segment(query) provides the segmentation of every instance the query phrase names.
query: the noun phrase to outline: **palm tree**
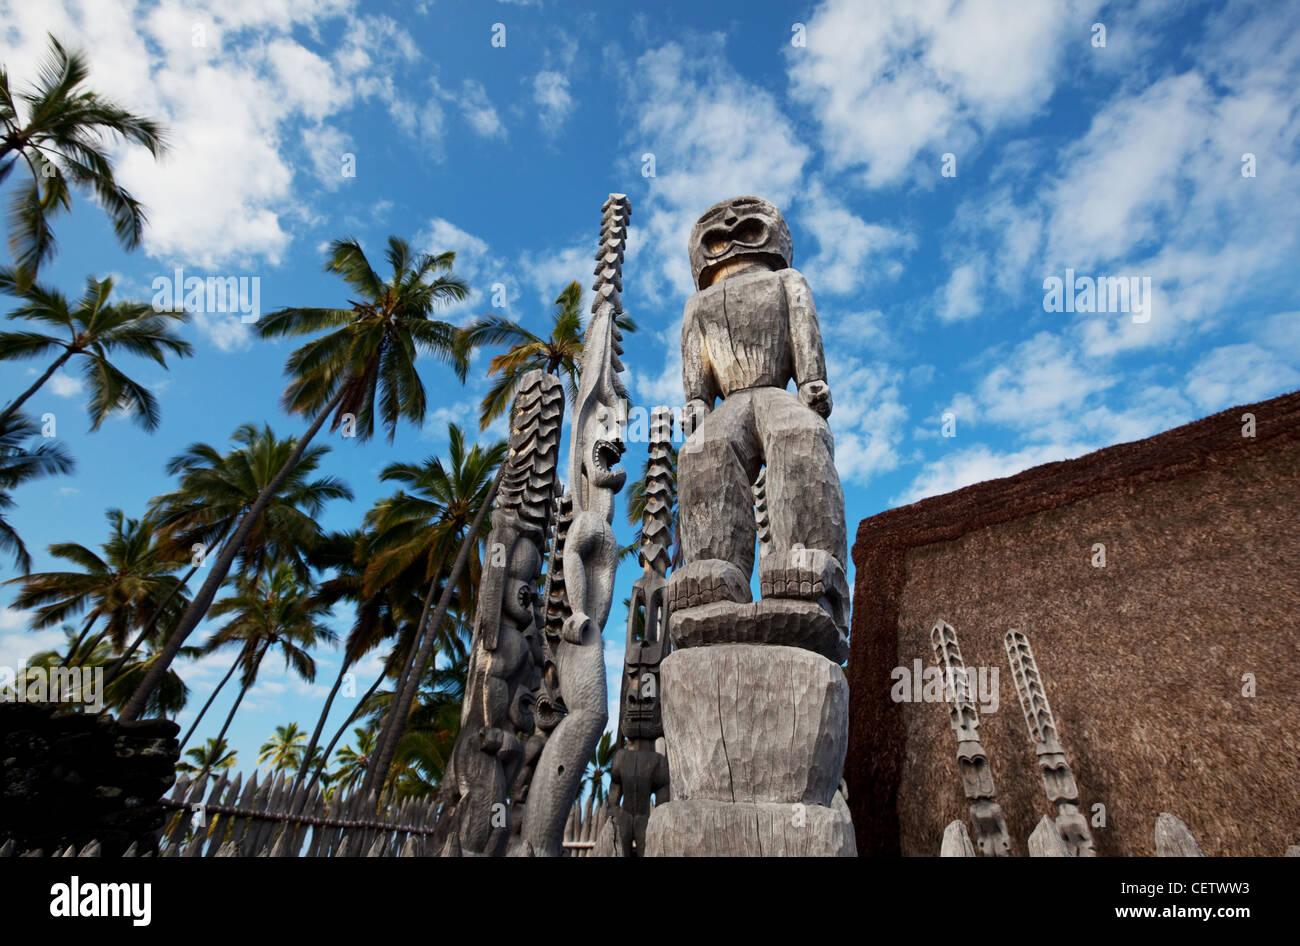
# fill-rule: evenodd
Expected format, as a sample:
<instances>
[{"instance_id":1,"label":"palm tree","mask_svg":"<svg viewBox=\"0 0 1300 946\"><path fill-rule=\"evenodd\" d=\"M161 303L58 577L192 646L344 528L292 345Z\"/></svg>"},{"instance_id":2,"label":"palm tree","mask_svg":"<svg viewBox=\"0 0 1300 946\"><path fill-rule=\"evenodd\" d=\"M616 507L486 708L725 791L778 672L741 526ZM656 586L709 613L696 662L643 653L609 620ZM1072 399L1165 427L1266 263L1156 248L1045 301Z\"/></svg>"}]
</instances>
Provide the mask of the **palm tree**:
<instances>
[{"instance_id":1,"label":"palm tree","mask_svg":"<svg viewBox=\"0 0 1300 946\"><path fill-rule=\"evenodd\" d=\"M453 592L458 593L463 611L468 609L479 568L476 551L491 531L485 512L493 500L498 482L496 475L508 445L502 441L483 449L476 445L467 452L463 430L449 424L449 466L430 456L422 465L394 463L384 470L381 478L406 484L413 492L400 491L373 511L377 553L367 571L367 580L381 581L417 564L428 587L415 639L419 646L396 690L396 698L381 735L376 762L367 778L367 789L376 787L386 776L421 681L438 645L454 655L457 641L446 633L446 617ZM429 614L435 592L441 582L444 600L430 622ZM462 549L450 571L445 567L453 548Z\"/></svg>"},{"instance_id":2,"label":"palm tree","mask_svg":"<svg viewBox=\"0 0 1300 946\"><path fill-rule=\"evenodd\" d=\"M51 440L23 446L40 435L40 427L25 415L11 414L0 420L0 552L12 556L16 569L25 574L31 570L31 559L25 545L15 529L4 517L4 512L15 507L11 491L20 485L43 476L70 472L74 466L74 461L60 442Z\"/></svg>"},{"instance_id":3,"label":"palm tree","mask_svg":"<svg viewBox=\"0 0 1300 946\"><path fill-rule=\"evenodd\" d=\"M434 795L440 784L460 730L461 711L468 669L468 654L445 668L430 668L423 685L418 705L411 717L410 724L402 734L395 753L392 780L395 800Z\"/></svg>"},{"instance_id":4,"label":"palm tree","mask_svg":"<svg viewBox=\"0 0 1300 946\"><path fill-rule=\"evenodd\" d=\"M331 775L331 779L340 787L350 787L365 775L375 748L376 735L372 729L356 728L354 734L356 745L355 749L348 745L341 747L335 755L335 760L338 767Z\"/></svg>"},{"instance_id":5,"label":"palm tree","mask_svg":"<svg viewBox=\"0 0 1300 946\"><path fill-rule=\"evenodd\" d=\"M295 467L326 419L333 415L331 430L355 424L355 436L364 440L373 435L376 401L391 441L401 417L420 425L427 406L423 384L415 367L417 351L435 356L452 365L463 381L468 363L455 352L456 327L429 317L436 305L464 298L469 288L450 272L455 254L413 254L405 240L390 236L387 257L394 275L386 282L372 268L356 239L334 240L326 271L340 275L359 296L350 309L294 308L280 310L258 323L262 338L308 334L325 329L332 330L292 352L286 364L291 380L281 399L288 411L315 417L283 465L227 539L209 575L180 622L163 656L168 663L207 611L254 522ZM155 678L147 678L122 715L135 720L151 687L163 672L159 669Z\"/></svg>"},{"instance_id":6,"label":"palm tree","mask_svg":"<svg viewBox=\"0 0 1300 946\"><path fill-rule=\"evenodd\" d=\"M38 653L28 658L27 666L51 669L55 667L80 667L83 671L106 667L114 658L108 641L97 639L92 646L80 646L83 635L66 623L62 627L66 640L66 657L56 649ZM117 680L104 677L103 698L104 707L109 710L117 709L129 698L143 673L147 670L154 655L146 653L140 659L130 662ZM152 696L149 706L150 712L163 717L172 716L183 708L188 698L188 688L174 670L170 670ZM182 655L188 658L200 656L196 648L183 648Z\"/></svg>"},{"instance_id":7,"label":"palm tree","mask_svg":"<svg viewBox=\"0 0 1300 946\"><path fill-rule=\"evenodd\" d=\"M56 247L49 221L59 210L70 207L69 182L92 193L97 203L108 213L119 241L129 250L139 245L146 218L141 205L116 180L106 141L116 138L141 144L157 159L166 149L160 126L151 120L130 113L92 91L80 89L89 72L84 55L76 50L70 53L51 35L49 56L41 65L38 81L31 88L16 93L11 89L7 68L0 67L0 183L5 179L21 158L31 173L31 181L16 190L10 209L10 242L24 285L29 285L41 263L52 255Z\"/></svg>"},{"instance_id":8,"label":"palm tree","mask_svg":"<svg viewBox=\"0 0 1300 946\"><path fill-rule=\"evenodd\" d=\"M611 774L613 757L618 746L613 743L611 732L605 731L594 751L584 775L584 784L590 787L590 796L588 804L588 815L590 812L592 798L597 803L603 802L606 797L605 779Z\"/></svg>"},{"instance_id":9,"label":"palm tree","mask_svg":"<svg viewBox=\"0 0 1300 946\"><path fill-rule=\"evenodd\" d=\"M267 764L271 772L276 773L292 768L297 769L303 764L304 742L306 734L300 730L296 721L285 725L277 726L273 737L261 746L259 751L258 764Z\"/></svg>"},{"instance_id":10,"label":"palm tree","mask_svg":"<svg viewBox=\"0 0 1300 946\"><path fill-rule=\"evenodd\" d=\"M558 374L564 378L571 400L575 400L585 332L582 315L582 286L575 280L565 288L556 300L550 337L543 338L524 328L518 323L503 316L485 315L468 324L457 337L458 350L465 359L472 349L485 345L509 345L505 353L492 357L487 374L498 376L481 402L480 411L481 430L509 410L522 377L530 370L541 369L550 374ZM627 332L636 332L636 325L629 315L619 314L615 320L618 327Z\"/></svg>"},{"instance_id":11,"label":"palm tree","mask_svg":"<svg viewBox=\"0 0 1300 946\"><path fill-rule=\"evenodd\" d=\"M153 431L159 423L159 409L156 397L148 388L127 376L110 358L118 351L149 358L165 368L167 353L183 358L192 354L192 346L175 334L172 322L186 323L190 316L182 311L156 312L150 305L138 302L109 302L114 280L89 277L83 294L75 304L56 289L34 284L20 289L19 276L12 270L0 267L0 289L20 299L9 318L44 324L66 335L31 330L0 332L0 361L58 354L39 378L3 410L0 423L16 412L53 374L73 357L83 357L82 374L90 393L91 430L97 430L111 413L120 409L129 414L146 430Z\"/></svg>"},{"instance_id":12,"label":"palm tree","mask_svg":"<svg viewBox=\"0 0 1300 946\"><path fill-rule=\"evenodd\" d=\"M285 464L297 445L295 438L279 439L267 425L243 424L230 436L235 448L224 454L207 443L197 442L167 462L166 472L180 477L178 489L150 500L150 509L156 513L158 529L167 534L169 543L183 555L214 548L235 529ZM331 448L321 445L305 449L291 473L281 481L248 530L234 560L242 571L260 571L269 560L287 560L305 581L309 576L308 557L323 535L317 521L329 500L354 498L349 486L333 476L310 478Z\"/></svg>"},{"instance_id":13,"label":"palm tree","mask_svg":"<svg viewBox=\"0 0 1300 946\"><path fill-rule=\"evenodd\" d=\"M448 463L433 455L418 463L392 463L380 475L381 481L401 483L404 488L369 511L368 520L376 532L375 549L365 574L368 590L385 584L414 566L419 572L421 586L435 580L452 557L489 488L493 474L505 456L508 444L500 440L485 447L475 444L467 449L464 430L454 423L448 425ZM458 589L466 601L481 564L474 555ZM485 539L490 530L483 530L481 538Z\"/></svg>"},{"instance_id":14,"label":"palm tree","mask_svg":"<svg viewBox=\"0 0 1300 946\"><path fill-rule=\"evenodd\" d=\"M99 554L78 543L56 543L49 547L50 554L75 566L80 570L42 572L9 581L23 585L14 600L13 607L36 610L30 626L35 630L48 628L86 611L82 632L66 659L71 663L91 627L102 618L105 622L87 649L92 652L100 640L107 640L118 653L125 647L128 635L134 628L173 622L183 610L186 600L174 575L179 564L160 546L154 524L148 516L138 519L127 518L121 509L109 509L106 514L110 532Z\"/></svg>"},{"instance_id":15,"label":"palm tree","mask_svg":"<svg viewBox=\"0 0 1300 946\"><path fill-rule=\"evenodd\" d=\"M179 762L176 767L178 774L195 775L208 771L221 771L233 767L236 762L236 752L229 749L224 739L208 739L203 747L192 748L184 754L193 762Z\"/></svg>"},{"instance_id":16,"label":"palm tree","mask_svg":"<svg viewBox=\"0 0 1300 946\"><path fill-rule=\"evenodd\" d=\"M230 438L238 446L224 455L209 444L195 442L165 466L169 475L181 475L179 488L150 501L150 510L167 547L179 557L192 556L193 563L179 583L183 588L204 562L204 550L218 546L252 506L295 448L294 439L278 440L266 424L259 431L253 424L241 425ZM329 499L352 499L353 494L344 482L330 476L308 479L330 448L319 445L304 452L295 470L283 481L247 534L236 559L244 571L260 571L270 559L288 559L304 582L310 578L307 557L323 536L316 520ZM155 628L155 624L146 626L118 663L122 664ZM115 666L109 673L113 677L121 670Z\"/></svg>"},{"instance_id":17,"label":"palm tree","mask_svg":"<svg viewBox=\"0 0 1300 946\"><path fill-rule=\"evenodd\" d=\"M279 648L287 667L291 667L306 682L315 680L315 662L308 649L335 640L335 633L319 622L326 608L312 600L309 590L300 582L291 566L284 562L273 562L265 572L239 575L233 582L233 593L212 607L212 617L230 616L231 620L216 631L201 649L205 653L212 653L229 644L239 645L235 666L241 669L240 690L217 737L223 739L242 701L255 682L263 660L273 648Z\"/></svg>"},{"instance_id":18,"label":"palm tree","mask_svg":"<svg viewBox=\"0 0 1300 946\"><path fill-rule=\"evenodd\" d=\"M353 530L328 534L312 554L312 566L322 570L334 570L334 576L320 583L314 597L329 608L343 601L351 602L355 609L354 622L347 635L338 674L323 707L304 754L304 762L297 775L291 796L296 802L308 772L314 768L319 776L321 769L314 760L324 726L346 674L363 656L386 639L399 637L403 627L409 627L402 653L414 653L410 643L414 627L414 614L418 614L421 603L415 588L408 582L393 581L372 587L365 580L366 568L374 555L374 532ZM336 742L351 721L351 714L334 738ZM370 692L376 689L385 674L381 674ZM405 666L405 657L399 664L390 656L390 663Z\"/></svg>"}]
</instances>

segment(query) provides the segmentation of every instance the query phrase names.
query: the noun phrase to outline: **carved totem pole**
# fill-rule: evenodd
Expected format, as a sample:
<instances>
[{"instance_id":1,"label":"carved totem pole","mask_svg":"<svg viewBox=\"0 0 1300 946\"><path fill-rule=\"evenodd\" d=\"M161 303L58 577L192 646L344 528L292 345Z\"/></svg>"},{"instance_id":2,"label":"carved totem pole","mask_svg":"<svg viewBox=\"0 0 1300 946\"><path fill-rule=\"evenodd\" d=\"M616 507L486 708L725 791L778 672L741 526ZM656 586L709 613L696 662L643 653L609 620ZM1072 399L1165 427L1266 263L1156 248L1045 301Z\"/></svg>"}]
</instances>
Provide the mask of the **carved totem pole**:
<instances>
[{"instance_id":1,"label":"carved totem pole","mask_svg":"<svg viewBox=\"0 0 1300 946\"><path fill-rule=\"evenodd\" d=\"M1057 727L1028 638L1013 628L1005 634L1004 644L1031 741L1035 750L1048 800L1056 810L1055 827L1070 856L1095 857L1094 844L1086 818L1079 811L1080 801L1078 787L1060 741Z\"/></svg>"},{"instance_id":2,"label":"carved totem pole","mask_svg":"<svg viewBox=\"0 0 1300 946\"><path fill-rule=\"evenodd\" d=\"M609 818L597 841L596 852L603 856L644 856L652 796L661 805L669 799L669 772L667 756L655 743L663 737L659 677L660 665L668 649L666 577L671 560L673 476L671 457L672 414L669 408L656 408L651 419L640 557L644 575L634 582L629 602L624 669L621 691L619 730L620 743L611 763L611 787L607 805Z\"/></svg>"},{"instance_id":3,"label":"carved totem pole","mask_svg":"<svg viewBox=\"0 0 1300 946\"><path fill-rule=\"evenodd\" d=\"M459 733L443 781L440 813L434 836L435 849L443 856L500 856L511 835L507 795L524 762L526 741L534 729L534 692L542 656L542 618L537 590L554 495L564 400L563 386L557 377L535 369L524 375L512 410L509 452L504 462L480 586Z\"/></svg>"},{"instance_id":4,"label":"carved totem pole","mask_svg":"<svg viewBox=\"0 0 1300 946\"><path fill-rule=\"evenodd\" d=\"M855 855L851 816L838 789L847 743L848 686L839 665L847 656L848 592L843 563L847 560L844 500L833 460L833 441L826 419L832 407L818 323L810 288L792 264L792 240L778 208L757 197L740 197L714 205L698 220L691 234L689 252L697 291L686 303L683 325L683 381L687 400L678 465L679 538L684 562L668 580L669 627L674 650L661 664L663 719L668 748L672 800L652 810L645 844L650 855ZM765 549L758 566L762 600L753 602L750 587L757 534L754 488L763 474ZM793 379L798 394L784 390Z\"/></svg>"},{"instance_id":5,"label":"carved totem pole","mask_svg":"<svg viewBox=\"0 0 1300 946\"><path fill-rule=\"evenodd\" d=\"M562 565L565 615L555 638L548 637L565 714L544 742L528 790L522 831L509 853L524 856L560 856L565 821L578 794L583 773L608 719L602 633L610 608L619 549L612 527L614 498L624 484L626 472L615 468L625 449L621 434L626 418L626 391L620 378L621 334L615 320L621 313L621 269L631 206L625 195L612 193L604 205L591 316L585 334L576 410L571 431L570 487L564 501L572 509L563 543Z\"/></svg>"},{"instance_id":6,"label":"carved totem pole","mask_svg":"<svg viewBox=\"0 0 1300 946\"><path fill-rule=\"evenodd\" d=\"M985 856L1010 856L1010 837L1004 814L997 800L993 776L987 755L979 737L979 715L971 691L969 675L960 650L955 629L940 618L931 629L931 640L935 661L942 670L945 700L949 706L951 725L958 743L957 756L958 767L979 851Z\"/></svg>"}]
</instances>

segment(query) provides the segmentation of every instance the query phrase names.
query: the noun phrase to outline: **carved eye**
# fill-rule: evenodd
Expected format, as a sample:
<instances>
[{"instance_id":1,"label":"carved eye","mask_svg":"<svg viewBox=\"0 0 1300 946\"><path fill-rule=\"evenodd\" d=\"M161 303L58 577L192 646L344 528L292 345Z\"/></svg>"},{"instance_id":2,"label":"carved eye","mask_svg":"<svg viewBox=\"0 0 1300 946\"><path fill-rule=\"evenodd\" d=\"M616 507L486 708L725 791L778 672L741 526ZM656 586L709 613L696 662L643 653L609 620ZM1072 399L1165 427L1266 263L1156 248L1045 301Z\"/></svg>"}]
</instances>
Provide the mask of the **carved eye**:
<instances>
[{"instance_id":1,"label":"carved eye","mask_svg":"<svg viewBox=\"0 0 1300 946\"><path fill-rule=\"evenodd\" d=\"M730 232L725 230L710 230L703 238L703 243L707 251L712 254L716 254L722 252L731 243L732 237Z\"/></svg>"},{"instance_id":2,"label":"carved eye","mask_svg":"<svg viewBox=\"0 0 1300 946\"><path fill-rule=\"evenodd\" d=\"M753 218L744 219L733 231L732 237L736 242L753 245L762 244L766 235L766 228L760 220Z\"/></svg>"}]
</instances>

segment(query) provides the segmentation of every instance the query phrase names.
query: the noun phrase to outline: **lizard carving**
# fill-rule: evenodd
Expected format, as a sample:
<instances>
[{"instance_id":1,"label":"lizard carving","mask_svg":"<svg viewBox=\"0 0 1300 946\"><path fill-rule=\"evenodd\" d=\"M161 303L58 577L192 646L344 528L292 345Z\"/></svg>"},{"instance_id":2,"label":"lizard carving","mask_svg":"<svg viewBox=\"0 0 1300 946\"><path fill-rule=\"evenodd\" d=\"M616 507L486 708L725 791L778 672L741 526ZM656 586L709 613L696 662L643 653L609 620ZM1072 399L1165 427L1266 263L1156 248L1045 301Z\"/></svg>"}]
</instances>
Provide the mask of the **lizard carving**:
<instances>
[{"instance_id":1,"label":"lizard carving","mask_svg":"<svg viewBox=\"0 0 1300 946\"><path fill-rule=\"evenodd\" d=\"M619 549L612 527L615 497L625 483L626 471L616 468L625 448L621 433L626 417L626 391L621 381L621 333L614 320L621 312L621 268L631 205L624 195L611 195L604 205L591 316L585 335L571 445L569 497L573 511L563 549L563 574L569 609L553 647L560 690L567 713L546 740L528 790L527 809L519 842L512 854L555 857L561 853L564 822L579 791L586 764L604 731L608 717L602 632L610 610Z\"/></svg>"}]
</instances>

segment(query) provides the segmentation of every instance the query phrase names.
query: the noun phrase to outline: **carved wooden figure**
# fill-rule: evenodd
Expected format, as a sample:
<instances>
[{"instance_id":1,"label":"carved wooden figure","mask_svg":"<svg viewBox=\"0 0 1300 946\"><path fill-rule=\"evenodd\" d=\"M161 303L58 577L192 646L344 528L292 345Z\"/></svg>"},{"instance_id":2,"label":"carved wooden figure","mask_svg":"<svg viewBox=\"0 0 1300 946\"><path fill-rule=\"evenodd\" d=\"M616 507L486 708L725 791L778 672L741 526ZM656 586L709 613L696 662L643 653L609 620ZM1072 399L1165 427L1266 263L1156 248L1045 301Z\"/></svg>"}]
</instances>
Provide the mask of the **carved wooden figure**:
<instances>
[{"instance_id":1,"label":"carved wooden figure","mask_svg":"<svg viewBox=\"0 0 1300 946\"><path fill-rule=\"evenodd\" d=\"M669 628L673 651L661 664L661 701L668 752L671 800L652 809L645 848L650 855L852 856L855 848L851 819L838 791L847 742L848 687L839 665L847 658L848 601L844 504L827 420L832 408L817 317L808 284L793 266L791 235L779 210L762 198L746 196L721 202L704 213L691 232L689 251L696 290L686 304L683 325L684 442L678 454L678 534L683 563L667 581ZM750 586L760 528L764 547L758 564L761 600L753 602ZM794 380L797 394L784 390Z\"/></svg>"},{"instance_id":2,"label":"carved wooden figure","mask_svg":"<svg viewBox=\"0 0 1300 946\"><path fill-rule=\"evenodd\" d=\"M621 689L619 735L622 743L612 759L609 817L596 851L621 856L643 856L652 797L660 804L670 799L668 757L655 747L663 732L660 692L660 665L668 650L666 578L671 558L673 475L670 459L672 428L672 410L662 407L654 410L650 426L649 461L645 486L646 504L642 522L641 577L634 583L629 601L624 670Z\"/></svg>"},{"instance_id":3,"label":"carved wooden figure","mask_svg":"<svg viewBox=\"0 0 1300 946\"><path fill-rule=\"evenodd\" d=\"M555 649L555 664L566 713L545 742L530 787L520 843L511 853L539 856L560 856L566 816L579 791L584 769L607 723L605 668L601 635L610 609L619 548L612 527L614 498L624 484L626 473L616 467L625 449L621 434L626 418L626 392L621 381L620 332L614 318L621 313L621 269L631 206L625 195L612 194L603 206L601 240L596 256L593 314L586 328L575 416L571 434L570 491L572 514L563 549L563 572L568 608Z\"/></svg>"},{"instance_id":4,"label":"carved wooden figure","mask_svg":"<svg viewBox=\"0 0 1300 946\"><path fill-rule=\"evenodd\" d=\"M509 447L496 500L479 593L459 734L442 784L441 808L434 840L435 849L444 856L498 856L504 853L511 834L507 796L525 760L526 741L534 729L534 693L542 652L542 618L537 591L555 487L564 398L560 379L539 370L525 374L513 407Z\"/></svg>"},{"instance_id":5,"label":"carved wooden figure","mask_svg":"<svg viewBox=\"0 0 1300 946\"><path fill-rule=\"evenodd\" d=\"M1035 749L1046 793L1056 812L1055 825L1070 856L1095 856L1095 849L1086 818L1079 811L1079 790L1059 739L1057 727L1033 653L1026 635L1014 629L1007 632L1004 642L1013 677L1032 743Z\"/></svg>"},{"instance_id":6,"label":"carved wooden figure","mask_svg":"<svg viewBox=\"0 0 1300 946\"><path fill-rule=\"evenodd\" d=\"M1010 840L1005 817L997 801L994 783L986 752L978 736L979 714L971 693L969 676L961 654L954 628L941 619L932 627L931 638L935 661L942 671L945 691L945 699L950 708L951 724L958 742L957 761L979 849L984 856L1006 856L1010 854Z\"/></svg>"},{"instance_id":7,"label":"carved wooden figure","mask_svg":"<svg viewBox=\"0 0 1300 946\"><path fill-rule=\"evenodd\" d=\"M669 582L670 605L684 641L712 643L720 626L731 623L729 608L709 609L710 603L749 603L756 537L753 487L765 466L766 540L759 572L763 600L753 611L760 642L805 645L839 662L847 657L848 592L844 569L847 558L843 494L834 464L832 435L826 422L832 408L816 311L807 282L793 267L790 234L780 211L761 197L740 197L714 205L698 220L691 234L690 255L697 291L687 302L683 322L683 382L687 401L682 431L689 435L678 456L679 533L684 563ZM797 385L797 395L784 390L791 380Z\"/></svg>"}]
</instances>

